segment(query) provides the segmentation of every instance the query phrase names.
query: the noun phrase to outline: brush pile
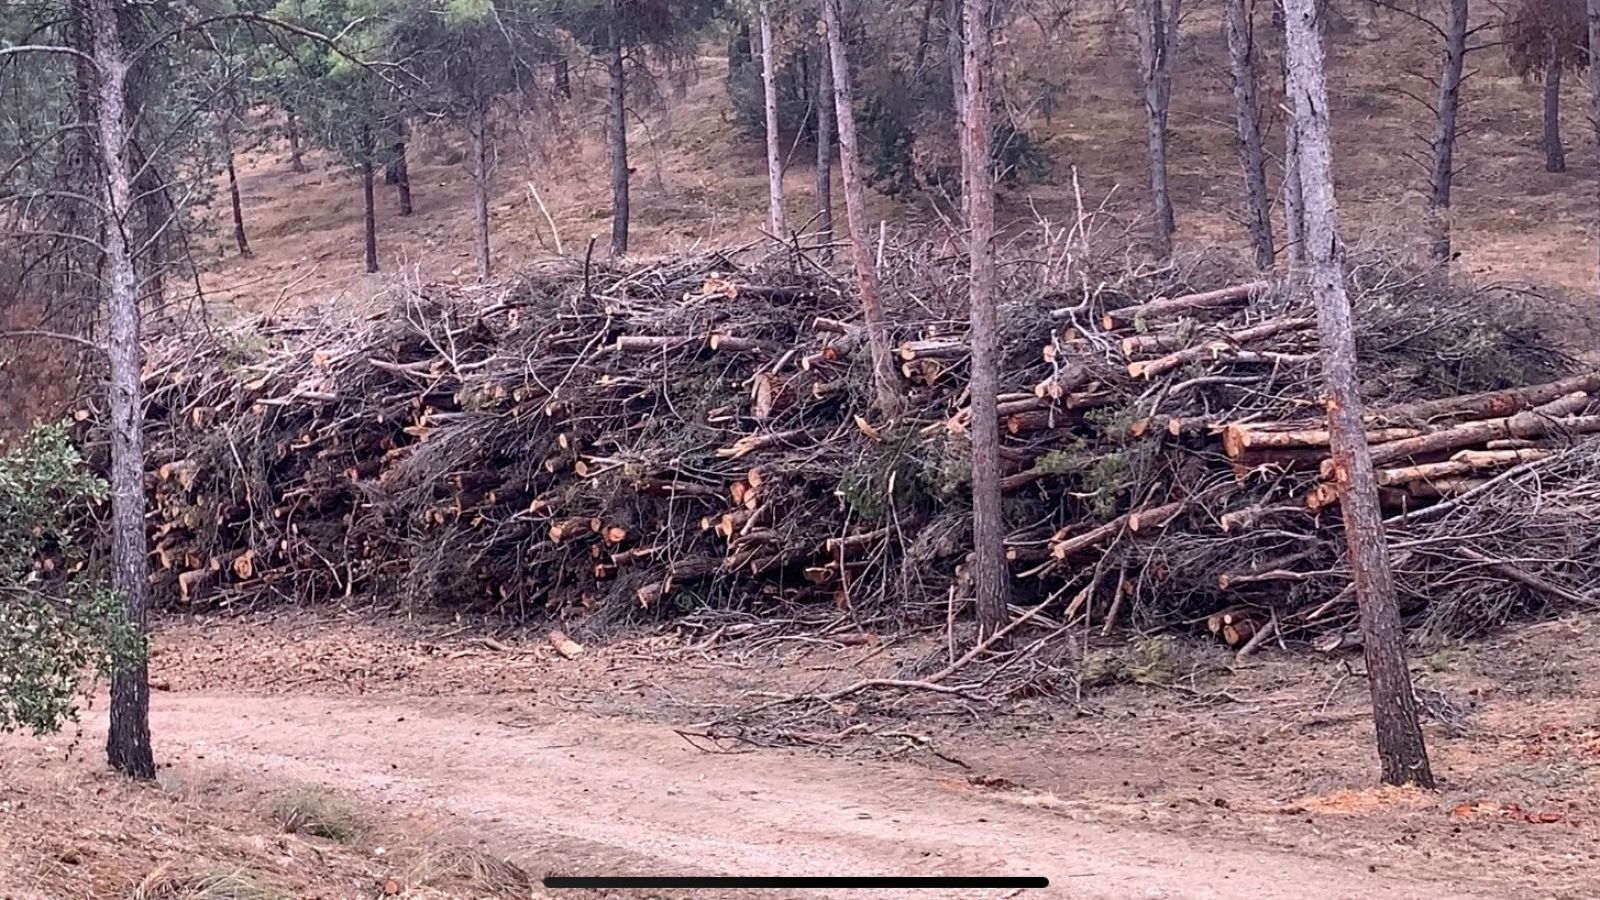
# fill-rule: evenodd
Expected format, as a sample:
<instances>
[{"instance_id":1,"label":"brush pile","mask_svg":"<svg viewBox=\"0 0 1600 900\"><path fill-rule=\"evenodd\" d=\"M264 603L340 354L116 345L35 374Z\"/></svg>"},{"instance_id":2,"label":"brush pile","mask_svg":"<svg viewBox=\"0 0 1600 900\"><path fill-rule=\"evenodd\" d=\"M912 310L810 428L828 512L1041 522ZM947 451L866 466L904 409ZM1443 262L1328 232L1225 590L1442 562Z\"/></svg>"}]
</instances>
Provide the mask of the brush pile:
<instances>
[{"instance_id":1,"label":"brush pile","mask_svg":"<svg viewBox=\"0 0 1600 900\"><path fill-rule=\"evenodd\" d=\"M405 603L584 618L591 626L709 606L827 603L861 614L939 620L964 599L969 520L965 327L952 277L927 264L888 291L905 408L893 419L873 410L867 345L851 295L830 279L709 256L626 270L552 269L509 291L422 288L366 320L312 313L217 334L176 333L154 339L147 367L152 552L159 599L174 606L364 596ZM1320 406L1313 312L1272 284L1199 283L1197 273L1166 270L1054 290L1013 284L1002 312L1004 473L1019 603L1056 597L1055 620L1152 627L1204 623L1230 644L1302 628L1334 633L1353 616ZM1457 290L1375 264L1351 274L1371 426L1405 611L1435 633L1466 634L1549 606L1594 603L1600 572L1600 450L1585 437L1600 430L1600 372L1581 371L1520 320L1509 294ZM84 408L85 442L97 442L99 412Z\"/></svg>"}]
</instances>

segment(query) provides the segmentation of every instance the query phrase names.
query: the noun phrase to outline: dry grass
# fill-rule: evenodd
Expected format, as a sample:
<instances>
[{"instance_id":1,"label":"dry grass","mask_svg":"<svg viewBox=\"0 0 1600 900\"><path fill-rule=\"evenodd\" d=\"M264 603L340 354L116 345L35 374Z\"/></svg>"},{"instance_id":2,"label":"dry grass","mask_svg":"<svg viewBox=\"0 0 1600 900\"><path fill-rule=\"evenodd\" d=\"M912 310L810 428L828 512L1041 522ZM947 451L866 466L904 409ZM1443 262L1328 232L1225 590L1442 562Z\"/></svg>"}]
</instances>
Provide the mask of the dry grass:
<instances>
[{"instance_id":1,"label":"dry grass","mask_svg":"<svg viewBox=\"0 0 1600 900\"><path fill-rule=\"evenodd\" d=\"M286 833L307 835L345 844L351 843L360 832L358 817L336 794L322 788L304 787L278 793L269 798L267 805L268 814Z\"/></svg>"},{"instance_id":2,"label":"dry grass","mask_svg":"<svg viewBox=\"0 0 1600 900\"><path fill-rule=\"evenodd\" d=\"M408 869L405 882L406 897L528 897L534 887L534 879L520 867L508 860L466 847L448 847L421 853Z\"/></svg>"},{"instance_id":3,"label":"dry grass","mask_svg":"<svg viewBox=\"0 0 1600 900\"><path fill-rule=\"evenodd\" d=\"M252 873L244 869L190 875L177 873L168 864L151 871L132 891L132 900L289 900L290 895L265 883Z\"/></svg>"},{"instance_id":4,"label":"dry grass","mask_svg":"<svg viewBox=\"0 0 1600 900\"><path fill-rule=\"evenodd\" d=\"M355 846L302 840L286 834L263 815L264 788L208 769L190 767L174 753L161 773L163 787L130 782L109 771L97 749L101 736L91 733L38 740L16 735L0 736L0 896L17 900L179 900L274 900L376 897L391 864ZM373 833L374 840L392 840L385 834Z\"/></svg>"}]
</instances>

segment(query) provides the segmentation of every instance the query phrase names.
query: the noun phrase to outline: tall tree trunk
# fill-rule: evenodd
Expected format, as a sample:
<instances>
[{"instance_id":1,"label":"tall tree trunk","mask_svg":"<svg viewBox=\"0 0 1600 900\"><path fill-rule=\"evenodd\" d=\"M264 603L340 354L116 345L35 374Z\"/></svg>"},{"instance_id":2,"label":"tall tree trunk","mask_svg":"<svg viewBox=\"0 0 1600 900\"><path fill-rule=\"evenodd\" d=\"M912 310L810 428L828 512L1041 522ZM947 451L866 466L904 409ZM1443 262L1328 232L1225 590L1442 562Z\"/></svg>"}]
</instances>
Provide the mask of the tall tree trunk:
<instances>
[{"instance_id":1,"label":"tall tree trunk","mask_svg":"<svg viewBox=\"0 0 1600 900\"><path fill-rule=\"evenodd\" d=\"M932 25L938 0L926 0L920 19L918 37L911 72L919 75L926 62L927 54L931 43Z\"/></svg>"},{"instance_id":2,"label":"tall tree trunk","mask_svg":"<svg viewBox=\"0 0 1600 900\"><path fill-rule=\"evenodd\" d=\"M1450 226L1451 191L1454 172L1453 156L1458 129L1457 125L1466 46L1469 6L1468 0L1448 0L1445 29L1445 59L1439 83L1436 126L1432 142L1433 157L1430 179L1427 215L1431 241L1431 254L1436 261L1447 262L1452 256Z\"/></svg>"},{"instance_id":3,"label":"tall tree trunk","mask_svg":"<svg viewBox=\"0 0 1600 900\"><path fill-rule=\"evenodd\" d=\"M1305 265L1304 203L1299 168L1298 127L1296 118L1292 113L1284 123L1284 137L1283 182L1281 188L1285 225L1285 236L1289 270L1296 275ZM1285 49L1282 60L1281 73L1286 104L1292 104L1296 91L1293 71L1288 59L1286 34ZM1280 27L1284 27L1283 0L1274 2L1274 22Z\"/></svg>"},{"instance_id":4,"label":"tall tree trunk","mask_svg":"<svg viewBox=\"0 0 1600 900\"><path fill-rule=\"evenodd\" d=\"M957 134L961 133L961 121L965 108L965 50L964 0L948 0L946 14L947 40L946 59L950 72L950 82L952 86L952 114Z\"/></svg>"},{"instance_id":5,"label":"tall tree trunk","mask_svg":"<svg viewBox=\"0 0 1600 900\"><path fill-rule=\"evenodd\" d=\"M816 104L816 130L815 135L817 155L816 175L817 229L821 257L824 264L831 264L833 259L834 226L832 201L833 127L832 97L833 93L832 70L824 47L824 58L818 68L818 98Z\"/></svg>"},{"instance_id":6,"label":"tall tree trunk","mask_svg":"<svg viewBox=\"0 0 1600 900\"><path fill-rule=\"evenodd\" d=\"M291 156L290 163L291 171L298 173L307 173L307 167L304 161L301 142L300 125L298 116L293 106L286 106L286 130Z\"/></svg>"},{"instance_id":7,"label":"tall tree trunk","mask_svg":"<svg viewBox=\"0 0 1600 900\"><path fill-rule=\"evenodd\" d=\"M554 62L554 81L555 93L563 99L571 99L572 91L569 60L563 55Z\"/></svg>"},{"instance_id":8,"label":"tall tree trunk","mask_svg":"<svg viewBox=\"0 0 1600 900\"><path fill-rule=\"evenodd\" d=\"M79 122L95 122L98 114L98 76L92 59L93 43L89 30L88 0L71 0L67 25L68 43L82 56L74 56L75 113ZM103 303L103 285L99 276L100 260L98 253L69 252L55 279L46 280L54 292L74 305L74 322L92 322ZM59 164L55 176L59 183L100 185L98 135L93 128L79 128L63 147L67 152ZM75 235L83 240L82 251L101 242L105 226L104 211L93 199L87 197L60 203L60 232Z\"/></svg>"},{"instance_id":9,"label":"tall tree trunk","mask_svg":"<svg viewBox=\"0 0 1600 900\"><path fill-rule=\"evenodd\" d=\"M236 172L234 154L230 146L227 150L226 165L236 247L243 258L253 257L248 241L242 211L242 205Z\"/></svg>"},{"instance_id":10,"label":"tall tree trunk","mask_svg":"<svg viewBox=\"0 0 1600 900\"><path fill-rule=\"evenodd\" d=\"M476 103L469 122L469 128L473 161L474 213L474 250L478 281L485 282L491 278L489 213L488 203L489 158L489 142L488 125L484 105L481 100Z\"/></svg>"},{"instance_id":11,"label":"tall tree trunk","mask_svg":"<svg viewBox=\"0 0 1600 900\"><path fill-rule=\"evenodd\" d=\"M414 211L411 183L409 177L407 129L403 122L397 125L398 136L393 146L393 157L390 167L394 175L393 183L397 186L399 205L399 215L410 216Z\"/></svg>"},{"instance_id":12,"label":"tall tree trunk","mask_svg":"<svg viewBox=\"0 0 1600 900\"><path fill-rule=\"evenodd\" d=\"M1168 259L1172 252L1172 237L1176 228L1168 181L1167 142L1172 76L1172 49L1176 42L1177 0L1139 0L1137 18L1150 174L1150 181L1155 230L1153 248L1158 258ZM1172 7L1169 16L1168 2Z\"/></svg>"},{"instance_id":13,"label":"tall tree trunk","mask_svg":"<svg viewBox=\"0 0 1600 900\"><path fill-rule=\"evenodd\" d=\"M370 130L364 125L361 136L361 148L362 156L361 169L364 209L365 264L367 273L375 273L379 271L379 264L377 251L375 196L375 146Z\"/></svg>"},{"instance_id":14,"label":"tall tree trunk","mask_svg":"<svg viewBox=\"0 0 1600 900\"><path fill-rule=\"evenodd\" d=\"M740 20L738 29L729 37L728 56L730 70L740 68L755 61L755 50L750 26L748 21Z\"/></svg>"},{"instance_id":15,"label":"tall tree trunk","mask_svg":"<svg viewBox=\"0 0 1600 900\"><path fill-rule=\"evenodd\" d=\"M1548 172L1566 172L1565 152L1560 127L1560 101L1563 66L1559 58L1553 58L1546 66L1543 88L1543 146L1545 153L1545 167Z\"/></svg>"},{"instance_id":16,"label":"tall tree trunk","mask_svg":"<svg viewBox=\"0 0 1600 900\"><path fill-rule=\"evenodd\" d=\"M779 129L775 53L769 4L764 2L759 5L759 25L760 29L769 191L769 213L768 228L772 235L781 240L788 239L788 226L784 204L783 181L783 165Z\"/></svg>"},{"instance_id":17,"label":"tall tree trunk","mask_svg":"<svg viewBox=\"0 0 1600 900\"><path fill-rule=\"evenodd\" d=\"M609 80L609 117L608 138L611 168L611 182L613 202L612 227L612 256L619 257L626 254L628 249L630 208L630 172L627 153L626 122L626 91L623 49L616 22L619 13L616 0L608 0L607 68Z\"/></svg>"},{"instance_id":18,"label":"tall tree trunk","mask_svg":"<svg viewBox=\"0 0 1600 900\"><path fill-rule=\"evenodd\" d=\"M1257 268L1264 271L1272 267L1275 254L1269 203L1265 179L1265 160L1257 106L1256 59L1253 37L1253 25L1246 0L1226 0L1224 30L1229 50L1235 103L1235 123L1247 200L1246 221L1251 238Z\"/></svg>"},{"instance_id":19,"label":"tall tree trunk","mask_svg":"<svg viewBox=\"0 0 1600 900\"><path fill-rule=\"evenodd\" d=\"M833 73L833 90L841 172L845 194L847 224L850 234L851 251L872 360L878 409L887 416L898 414L900 403L897 374L891 358L879 286L870 249L871 241L867 219L865 188L860 168L855 121L853 115L853 93L849 60L843 32L840 0L823 0L823 13Z\"/></svg>"},{"instance_id":20,"label":"tall tree trunk","mask_svg":"<svg viewBox=\"0 0 1600 900\"><path fill-rule=\"evenodd\" d=\"M1384 535L1376 482L1364 428L1350 307L1343 280L1343 250L1338 240L1323 50L1316 20L1316 0L1286 0L1288 45L1295 89L1292 101L1299 127L1300 175L1305 203L1307 282L1316 302L1322 353L1332 454L1346 535L1348 560L1358 604L1383 783L1434 786L1404 651L1404 639Z\"/></svg>"},{"instance_id":21,"label":"tall tree trunk","mask_svg":"<svg viewBox=\"0 0 1600 900\"><path fill-rule=\"evenodd\" d=\"M991 152L989 95L993 52L990 32L994 0L965 0L964 103L961 136L964 206L966 210L970 266L969 312L971 328L970 398L972 413L970 430L973 504L973 569L980 642L1002 629L1008 617L1010 578L1003 542L1005 533L1000 476L1000 440L998 419L999 349L995 288L994 234L995 230L994 185Z\"/></svg>"},{"instance_id":22,"label":"tall tree trunk","mask_svg":"<svg viewBox=\"0 0 1600 900\"><path fill-rule=\"evenodd\" d=\"M126 622L137 631L140 653L137 661L125 663L113 674L107 752L110 765L131 777L148 780L156 775L150 738L148 669L144 653L147 628L148 569L142 437L140 314L134 252L129 242L133 206L130 171L125 154L131 144L125 95L128 67L120 37L115 0L89 0L89 13L94 62L98 75L96 118L100 163L104 180L104 242L108 319L109 403L111 418L112 589L123 599Z\"/></svg>"},{"instance_id":23,"label":"tall tree trunk","mask_svg":"<svg viewBox=\"0 0 1600 900\"><path fill-rule=\"evenodd\" d=\"M1600 61L1593 57L1600 50L1600 21L1600 0L1586 0L1586 13L1588 33L1588 45L1591 57L1588 69L1590 94L1590 118L1594 132L1597 146L1600 146ZM1596 188L1600 189L1600 167L1597 167ZM1600 227L1596 228L1596 237L1600 238ZM1597 199L1600 199L1600 190L1597 191ZM1600 240L1595 245L1600 249Z\"/></svg>"},{"instance_id":24,"label":"tall tree trunk","mask_svg":"<svg viewBox=\"0 0 1600 900\"><path fill-rule=\"evenodd\" d=\"M134 173L131 185L137 223L124 226L130 234L130 246L134 247L134 262L141 310L159 306L165 299L164 287L167 268L172 255L173 233L181 230L176 204L172 198L162 164L147 153L139 135L137 111L147 108L148 65L129 55L129 67L125 76L124 107L129 117L128 132L129 145L123 154L128 170ZM127 17L125 4L120 13L121 40L126 48L141 44L138 17Z\"/></svg>"}]
</instances>

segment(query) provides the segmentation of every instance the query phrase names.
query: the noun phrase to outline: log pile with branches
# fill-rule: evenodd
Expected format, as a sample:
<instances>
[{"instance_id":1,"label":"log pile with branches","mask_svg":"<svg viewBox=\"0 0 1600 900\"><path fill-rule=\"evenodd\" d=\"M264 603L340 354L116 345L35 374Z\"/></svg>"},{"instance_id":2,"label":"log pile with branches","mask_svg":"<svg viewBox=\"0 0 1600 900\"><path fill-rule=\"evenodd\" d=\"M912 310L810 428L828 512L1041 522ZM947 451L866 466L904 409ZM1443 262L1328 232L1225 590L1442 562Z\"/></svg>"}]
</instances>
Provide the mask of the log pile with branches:
<instances>
[{"instance_id":1,"label":"log pile with branches","mask_svg":"<svg viewBox=\"0 0 1600 900\"><path fill-rule=\"evenodd\" d=\"M963 579L969 532L965 316L940 310L950 280L932 263L887 286L903 413L894 422L875 418L871 354L851 298L828 279L711 255L625 270L550 269L508 290L422 288L368 319L311 314L211 334L175 333L155 339L147 365L152 550L158 599L171 606L363 596L414 604L587 618L592 625L707 606L828 603L858 614L941 620L970 593ZM1011 561L1020 604L1052 600L1054 616L1102 627L1201 625L1236 647L1307 627L1335 634L1353 615L1320 407L1312 311L1274 283L1202 284L1198 272L1170 268L1059 289L1005 284L1002 324L1002 461ZM1352 272L1371 430L1405 611L1435 633L1466 634L1550 606L1594 603L1600 578L1600 444L1600 376L1551 350L1506 293L1459 290L1374 263ZM85 407L83 441L95 443L102 412Z\"/></svg>"}]
</instances>

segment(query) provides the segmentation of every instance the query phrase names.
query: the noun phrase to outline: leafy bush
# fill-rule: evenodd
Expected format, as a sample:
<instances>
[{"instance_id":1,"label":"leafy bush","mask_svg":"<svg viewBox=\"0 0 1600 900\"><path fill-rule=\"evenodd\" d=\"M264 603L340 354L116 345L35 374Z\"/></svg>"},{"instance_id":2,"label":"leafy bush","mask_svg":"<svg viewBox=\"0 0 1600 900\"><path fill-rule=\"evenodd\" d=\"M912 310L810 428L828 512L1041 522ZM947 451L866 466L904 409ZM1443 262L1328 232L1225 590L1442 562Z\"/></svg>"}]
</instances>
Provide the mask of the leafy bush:
<instances>
[{"instance_id":1,"label":"leafy bush","mask_svg":"<svg viewBox=\"0 0 1600 900\"><path fill-rule=\"evenodd\" d=\"M0 733L26 728L37 734L53 732L75 717L75 703L85 672L108 673L113 663L136 651L132 631L124 625L120 606L104 583L90 575L81 534L92 504L105 498L106 486L89 472L62 427L36 428L23 443L0 455Z\"/></svg>"}]
</instances>

